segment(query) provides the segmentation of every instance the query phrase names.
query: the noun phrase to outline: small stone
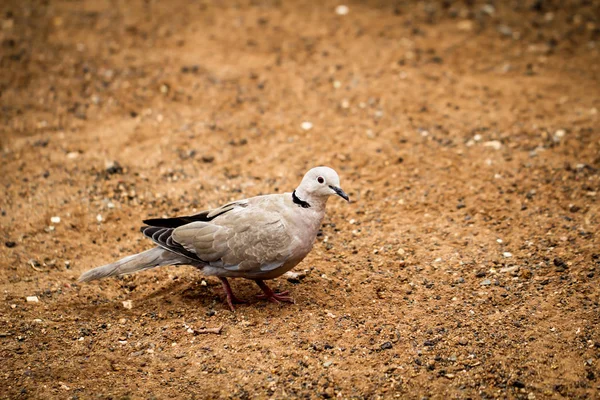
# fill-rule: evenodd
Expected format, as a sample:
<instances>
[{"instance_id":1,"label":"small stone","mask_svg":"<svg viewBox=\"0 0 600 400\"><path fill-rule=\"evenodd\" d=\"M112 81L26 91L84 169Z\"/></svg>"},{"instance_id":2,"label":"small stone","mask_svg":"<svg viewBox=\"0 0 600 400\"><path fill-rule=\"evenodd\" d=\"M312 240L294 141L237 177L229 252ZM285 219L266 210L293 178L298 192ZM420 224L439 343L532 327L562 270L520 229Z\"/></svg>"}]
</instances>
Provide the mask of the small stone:
<instances>
[{"instance_id":1,"label":"small stone","mask_svg":"<svg viewBox=\"0 0 600 400\"><path fill-rule=\"evenodd\" d=\"M528 269L524 269L520 271L519 276L524 279L529 279L532 277L533 273Z\"/></svg>"},{"instance_id":2,"label":"small stone","mask_svg":"<svg viewBox=\"0 0 600 400\"><path fill-rule=\"evenodd\" d=\"M70 159L75 159L79 157L79 152L70 152L67 154L67 158Z\"/></svg>"},{"instance_id":3,"label":"small stone","mask_svg":"<svg viewBox=\"0 0 600 400\"><path fill-rule=\"evenodd\" d=\"M519 266L512 266L510 267L504 267L500 269L500 272L503 273L509 273L518 272L519 268Z\"/></svg>"},{"instance_id":4,"label":"small stone","mask_svg":"<svg viewBox=\"0 0 600 400\"><path fill-rule=\"evenodd\" d=\"M298 272L294 271L289 271L284 274L284 275L290 283L298 283L306 277L307 275L306 271L302 271Z\"/></svg>"},{"instance_id":5,"label":"small stone","mask_svg":"<svg viewBox=\"0 0 600 400\"><path fill-rule=\"evenodd\" d=\"M499 25L497 29L500 34L507 37L511 37L513 33L512 29L508 26L504 25Z\"/></svg>"},{"instance_id":6,"label":"small stone","mask_svg":"<svg viewBox=\"0 0 600 400\"><path fill-rule=\"evenodd\" d=\"M499 150L502 148L502 144L500 141L496 140L491 140L493 141L488 141L484 143L483 144L484 147L489 147L494 149L495 150Z\"/></svg>"},{"instance_id":7,"label":"small stone","mask_svg":"<svg viewBox=\"0 0 600 400\"><path fill-rule=\"evenodd\" d=\"M556 267L565 267L568 265L560 258L554 258L553 263Z\"/></svg>"},{"instance_id":8,"label":"small stone","mask_svg":"<svg viewBox=\"0 0 600 400\"><path fill-rule=\"evenodd\" d=\"M305 130L306 131L311 130L313 128L313 124L312 123L308 121L305 121L301 123L301 129Z\"/></svg>"},{"instance_id":9,"label":"small stone","mask_svg":"<svg viewBox=\"0 0 600 400\"><path fill-rule=\"evenodd\" d=\"M470 20L462 20L464 21L460 21L457 25L457 28L462 31L466 31L466 32L474 30L473 29L473 22Z\"/></svg>"},{"instance_id":10,"label":"small stone","mask_svg":"<svg viewBox=\"0 0 600 400\"><path fill-rule=\"evenodd\" d=\"M103 218L101 214L97 214L96 219L98 222L102 222L103 220Z\"/></svg>"},{"instance_id":11,"label":"small stone","mask_svg":"<svg viewBox=\"0 0 600 400\"><path fill-rule=\"evenodd\" d=\"M61 222L61 218L58 216L54 216L50 218L51 223L56 224L60 223Z\"/></svg>"},{"instance_id":12,"label":"small stone","mask_svg":"<svg viewBox=\"0 0 600 400\"><path fill-rule=\"evenodd\" d=\"M122 174L123 172L123 167L116 161L107 161L105 165L105 170L109 175L118 174Z\"/></svg>"},{"instance_id":13,"label":"small stone","mask_svg":"<svg viewBox=\"0 0 600 400\"><path fill-rule=\"evenodd\" d=\"M511 383L511 384L513 387L520 388L524 388L525 386L525 384L520 381L516 380Z\"/></svg>"},{"instance_id":14,"label":"small stone","mask_svg":"<svg viewBox=\"0 0 600 400\"><path fill-rule=\"evenodd\" d=\"M388 342L385 342L380 346L381 350L387 350L392 348L393 346L391 342L387 341Z\"/></svg>"},{"instance_id":15,"label":"small stone","mask_svg":"<svg viewBox=\"0 0 600 400\"><path fill-rule=\"evenodd\" d=\"M133 305L131 300L127 300L122 302L124 308L129 310L133 308Z\"/></svg>"},{"instance_id":16,"label":"small stone","mask_svg":"<svg viewBox=\"0 0 600 400\"><path fill-rule=\"evenodd\" d=\"M460 339L459 337L458 343L463 346L466 346L468 344L468 340L466 338L462 337Z\"/></svg>"},{"instance_id":17,"label":"small stone","mask_svg":"<svg viewBox=\"0 0 600 400\"><path fill-rule=\"evenodd\" d=\"M503 252L503 256L506 258L510 258L512 257L512 253L508 252Z\"/></svg>"},{"instance_id":18,"label":"small stone","mask_svg":"<svg viewBox=\"0 0 600 400\"><path fill-rule=\"evenodd\" d=\"M495 8L493 5L489 4L486 4L481 7L481 11L491 16L492 15L495 13Z\"/></svg>"},{"instance_id":19,"label":"small stone","mask_svg":"<svg viewBox=\"0 0 600 400\"><path fill-rule=\"evenodd\" d=\"M6 240L5 245L8 248L12 248L16 246L16 243L12 241L7 241Z\"/></svg>"},{"instance_id":20,"label":"small stone","mask_svg":"<svg viewBox=\"0 0 600 400\"><path fill-rule=\"evenodd\" d=\"M202 157L202 161L205 163L212 163L214 161L215 157L211 155L203 155Z\"/></svg>"},{"instance_id":21,"label":"small stone","mask_svg":"<svg viewBox=\"0 0 600 400\"><path fill-rule=\"evenodd\" d=\"M333 363L332 361L327 361L323 363L323 366L326 368L330 367Z\"/></svg>"},{"instance_id":22,"label":"small stone","mask_svg":"<svg viewBox=\"0 0 600 400\"><path fill-rule=\"evenodd\" d=\"M36 296L27 296L26 299L27 302L32 303L38 303L39 301L38 297Z\"/></svg>"},{"instance_id":23,"label":"small stone","mask_svg":"<svg viewBox=\"0 0 600 400\"><path fill-rule=\"evenodd\" d=\"M490 279L486 279L484 280L479 284L482 286L489 286L491 285L491 281Z\"/></svg>"},{"instance_id":24,"label":"small stone","mask_svg":"<svg viewBox=\"0 0 600 400\"><path fill-rule=\"evenodd\" d=\"M348 7L345 5L338 5L335 10L336 14L342 16L347 15L349 12L349 7Z\"/></svg>"}]
</instances>

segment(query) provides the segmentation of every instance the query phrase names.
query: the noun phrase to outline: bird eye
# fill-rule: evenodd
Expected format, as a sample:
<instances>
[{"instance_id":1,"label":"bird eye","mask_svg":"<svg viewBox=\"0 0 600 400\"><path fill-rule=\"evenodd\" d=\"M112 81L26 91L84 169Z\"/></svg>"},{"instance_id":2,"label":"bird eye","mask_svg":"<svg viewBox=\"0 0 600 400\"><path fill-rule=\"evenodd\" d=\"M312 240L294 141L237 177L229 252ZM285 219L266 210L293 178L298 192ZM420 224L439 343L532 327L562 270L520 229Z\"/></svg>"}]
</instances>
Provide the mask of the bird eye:
<instances>
[{"instance_id":1,"label":"bird eye","mask_svg":"<svg viewBox=\"0 0 600 400\"><path fill-rule=\"evenodd\" d=\"M323 184L324 182L324 178L320 176L317 178L317 180L319 184Z\"/></svg>"}]
</instances>

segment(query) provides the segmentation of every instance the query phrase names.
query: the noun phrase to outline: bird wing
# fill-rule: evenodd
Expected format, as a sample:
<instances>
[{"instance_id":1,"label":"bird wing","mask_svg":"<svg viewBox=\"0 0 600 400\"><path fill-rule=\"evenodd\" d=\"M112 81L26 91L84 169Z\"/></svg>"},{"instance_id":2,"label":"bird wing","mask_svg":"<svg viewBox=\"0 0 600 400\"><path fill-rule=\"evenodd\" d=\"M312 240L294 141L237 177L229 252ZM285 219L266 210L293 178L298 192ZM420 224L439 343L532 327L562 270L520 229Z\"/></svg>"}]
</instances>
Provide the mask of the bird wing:
<instances>
[{"instance_id":1,"label":"bird wing","mask_svg":"<svg viewBox=\"0 0 600 400\"><path fill-rule=\"evenodd\" d=\"M147 226L166 228L174 228L197 221L208 222L224 214L237 208L247 207L249 200L241 200L239 201L229 203L217 208L202 211L197 214L189 216L183 216L171 218L164 218L148 219L143 221Z\"/></svg>"},{"instance_id":2,"label":"bird wing","mask_svg":"<svg viewBox=\"0 0 600 400\"><path fill-rule=\"evenodd\" d=\"M203 215L205 219L212 217L209 221L198 220L172 228L149 227L143 228L144 234L154 240L159 246L214 267L218 267L231 271L270 271L280 266L288 260L291 254L294 237L289 231L284 216L280 209L284 205L274 196L265 196L255 201L245 201L242 206L235 204L231 207L227 205L218 209L198 214Z\"/></svg>"}]
</instances>

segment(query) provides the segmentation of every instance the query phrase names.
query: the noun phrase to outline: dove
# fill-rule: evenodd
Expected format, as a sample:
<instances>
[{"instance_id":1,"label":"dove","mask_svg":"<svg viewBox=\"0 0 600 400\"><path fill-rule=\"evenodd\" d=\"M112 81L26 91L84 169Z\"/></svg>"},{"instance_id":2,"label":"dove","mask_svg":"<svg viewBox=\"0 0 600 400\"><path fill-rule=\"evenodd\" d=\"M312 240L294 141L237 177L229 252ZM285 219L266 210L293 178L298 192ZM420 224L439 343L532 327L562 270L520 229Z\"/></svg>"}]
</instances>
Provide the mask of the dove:
<instances>
[{"instance_id":1,"label":"dove","mask_svg":"<svg viewBox=\"0 0 600 400\"><path fill-rule=\"evenodd\" d=\"M195 215L145 220L140 232L155 243L153 248L124 258L112 263L92 269L82 274L78 281L83 282L132 273L166 265L188 265L198 268L204 275L218 277L224 289L228 305L233 312L235 303L245 303L233 294L228 278L242 278L253 280L263 292L258 298L274 302L294 302L287 291L275 293L264 281L277 278L300 263L311 251L325 214L326 204L330 196L336 195L349 202L349 196L341 189L339 176L332 168L321 166L310 169L304 176L298 187L290 193L262 195L228 203L218 208L206 210Z\"/></svg>"}]
</instances>

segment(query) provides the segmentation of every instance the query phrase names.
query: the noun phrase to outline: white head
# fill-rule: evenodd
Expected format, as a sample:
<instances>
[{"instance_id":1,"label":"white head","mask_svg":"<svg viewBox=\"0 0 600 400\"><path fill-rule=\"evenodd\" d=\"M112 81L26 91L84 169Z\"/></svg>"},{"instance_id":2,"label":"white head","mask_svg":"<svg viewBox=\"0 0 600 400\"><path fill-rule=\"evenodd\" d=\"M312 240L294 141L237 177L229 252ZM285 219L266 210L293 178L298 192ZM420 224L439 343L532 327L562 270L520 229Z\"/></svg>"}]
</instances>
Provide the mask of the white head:
<instances>
[{"instance_id":1,"label":"white head","mask_svg":"<svg viewBox=\"0 0 600 400\"><path fill-rule=\"evenodd\" d=\"M349 197L341 188L338 174L331 168L322 166L313 168L306 173L299 186L295 191L295 195L302 201L309 203L313 201L320 203L325 203L329 196L333 195L337 195L349 202Z\"/></svg>"}]
</instances>

